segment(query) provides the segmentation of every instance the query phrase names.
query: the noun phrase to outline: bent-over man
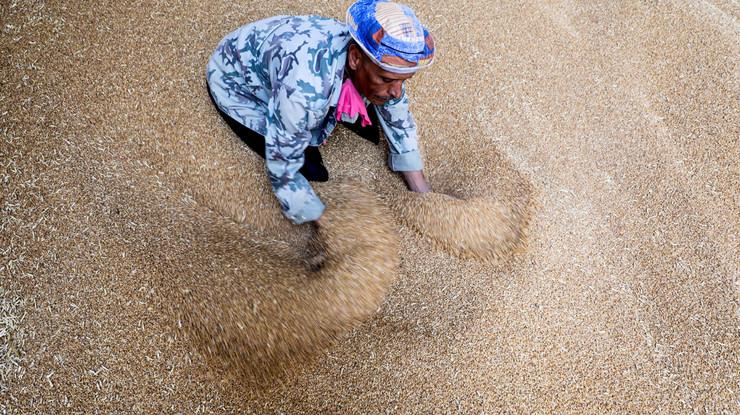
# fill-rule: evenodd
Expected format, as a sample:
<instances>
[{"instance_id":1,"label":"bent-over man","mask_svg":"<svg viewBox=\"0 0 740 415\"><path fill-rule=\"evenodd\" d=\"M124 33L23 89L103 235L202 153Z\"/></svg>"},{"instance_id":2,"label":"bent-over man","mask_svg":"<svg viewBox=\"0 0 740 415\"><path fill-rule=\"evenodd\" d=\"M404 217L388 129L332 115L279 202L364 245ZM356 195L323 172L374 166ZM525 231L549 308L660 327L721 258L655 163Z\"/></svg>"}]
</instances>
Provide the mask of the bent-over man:
<instances>
[{"instance_id":1,"label":"bent-over man","mask_svg":"<svg viewBox=\"0 0 740 415\"><path fill-rule=\"evenodd\" d=\"M418 149L416 124L410 112L404 82L418 71L431 65L435 50L433 38L409 7L384 0L359 0L348 9L345 22L318 16L277 16L246 25L227 35L219 44L207 66L207 82L212 99L226 121L248 146L265 159L269 179L286 217L296 224L319 220L325 207L310 186L309 181L327 181L329 176L317 147L325 142L338 122L349 123L354 131L377 143L378 127L382 128L389 145L388 163L391 169L401 173L410 189L419 192L429 191Z\"/></svg>"}]
</instances>

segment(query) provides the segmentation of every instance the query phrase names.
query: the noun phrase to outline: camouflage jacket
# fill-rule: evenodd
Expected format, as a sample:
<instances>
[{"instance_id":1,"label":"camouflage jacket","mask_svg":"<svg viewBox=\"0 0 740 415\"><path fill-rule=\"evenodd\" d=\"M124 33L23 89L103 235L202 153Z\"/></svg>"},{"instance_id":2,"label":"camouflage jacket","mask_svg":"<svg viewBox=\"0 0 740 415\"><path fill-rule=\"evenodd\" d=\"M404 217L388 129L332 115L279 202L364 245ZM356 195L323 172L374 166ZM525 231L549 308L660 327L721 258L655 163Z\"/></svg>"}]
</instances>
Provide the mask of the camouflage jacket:
<instances>
[{"instance_id":1,"label":"camouflage jacket","mask_svg":"<svg viewBox=\"0 0 740 415\"><path fill-rule=\"evenodd\" d=\"M318 219L325 208L299 170L303 163L305 150L308 145L317 146L325 141L336 125L336 108L343 79L348 45L351 38L345 25L337 20L316 16L277 16L246 25L227 35L218 45L207 66L207 80L213 96L220 109L242 124L264 136L266 145L266 163L269 180L286 216L296 224ZM389 144L389 165L393 171L413 171L422 169L422 161L419 155L415 122L408 108L408 100L404 89L403 96L380 106L373 105Z\"/></svg>"}]
</instances>

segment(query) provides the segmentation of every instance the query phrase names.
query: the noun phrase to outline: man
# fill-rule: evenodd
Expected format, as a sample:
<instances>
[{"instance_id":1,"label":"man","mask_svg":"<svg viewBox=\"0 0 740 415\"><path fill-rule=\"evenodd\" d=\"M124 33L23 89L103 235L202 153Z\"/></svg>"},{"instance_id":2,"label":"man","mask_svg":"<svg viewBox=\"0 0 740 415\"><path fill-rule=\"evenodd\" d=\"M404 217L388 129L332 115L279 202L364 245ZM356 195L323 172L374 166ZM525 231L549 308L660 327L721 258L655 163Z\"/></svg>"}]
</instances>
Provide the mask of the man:
<instances>
[{"instance_id":1,"label":"man","mask_svg":"<svg viewBox=\"0 0 740 415\"><path fill-rule=\"evenodd\" d=\"M266 160L267 174L284 213L293 223L318 222L325 208L307 181L328 181L328 173L323 165L318 146L324 143L339 120L363 125L354 129L370 139L380 124L389 143L389 165L392 170L400 172L411 190L423 193L430 190L423 174L423 166L418 149L415 122L409 111L403 82L432 63L435 49L433 39L409 7L384 0L359 0L348 9L345 23L318 16L278 16L243 26L225 37L218 46L207 65L207 80L211 96L225 120L250 147Z\"/></svg>"}]
</instances>

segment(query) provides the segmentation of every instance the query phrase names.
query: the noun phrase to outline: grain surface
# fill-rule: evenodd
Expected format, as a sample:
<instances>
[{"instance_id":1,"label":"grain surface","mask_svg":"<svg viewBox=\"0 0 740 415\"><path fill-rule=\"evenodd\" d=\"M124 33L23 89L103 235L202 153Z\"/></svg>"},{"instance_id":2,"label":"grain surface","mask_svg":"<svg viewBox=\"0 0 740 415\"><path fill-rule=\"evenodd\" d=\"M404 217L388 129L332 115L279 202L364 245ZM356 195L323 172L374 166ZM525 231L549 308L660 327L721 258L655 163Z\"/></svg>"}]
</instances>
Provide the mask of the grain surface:
<instances>
[{"instance_id":1,"label":"grain surface","mask_svg":"<svg viewBox=\"0 0 740 415\"><path fill-rule=\"evenodd\" d=\"M260 160L238 141L213 109L205 89L204 66L221 36L249 21L279 14L343 15L349 1L194 2L13 0L0 2L0 270L3 342L1 360L0 413L37 413L736 413L738 409L738 209L740 8L733 1L429 1L409 2L435 35L440 55L432 68L407 82L427 173L438 193L467 198L493 197L505 206L529 206L526 246L504 261L474 260L455 255L403 216L403 183L385 167L385 151L340 127L321 150L333 179L358 181L387 207L384 223L398 234L398 272L379 309L309 362L265 388L251 388L207 357L172 311L179 301L171 281L224 281L264 262L295 267L311 252L312 227L294 227L282 219Z\"/></svg>"}]
</instances>

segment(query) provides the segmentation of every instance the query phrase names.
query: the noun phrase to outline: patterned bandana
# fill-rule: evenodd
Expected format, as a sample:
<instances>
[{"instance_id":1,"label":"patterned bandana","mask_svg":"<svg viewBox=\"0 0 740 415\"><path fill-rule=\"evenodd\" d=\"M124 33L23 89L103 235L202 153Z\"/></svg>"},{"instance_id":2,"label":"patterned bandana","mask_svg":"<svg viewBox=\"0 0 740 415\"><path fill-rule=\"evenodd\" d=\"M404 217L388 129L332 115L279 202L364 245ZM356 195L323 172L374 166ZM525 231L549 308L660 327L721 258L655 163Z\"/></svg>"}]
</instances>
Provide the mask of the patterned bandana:
<instances>
[{"instance_id":1,"label":"patterned bandana","mask_svg":"<svg viewBox=\"0 0 740 415\"><path fill-rule=\"evenodd\" d=\"M358 0L347 9L346 20L351 36L376 65L389 72L401 74L413 73L430 66L434 58L435 48L433 38L426 28L422 26L412 10L407 6L390 2L386 0Z\"/></svg>"},{"instance_id":2,"label":"patterned bandana","mask_svg":"<svg viewBox=\"0 0 740 415\"><path fill-rule=\"evenodd\" d=\"M348 77L344 82L341 90L336 112L336 119L348 122L356 122L358 115L361 119L361 126L364 127L372 124L364 101L352 82Z\"/></svg>"}]
</instances>

